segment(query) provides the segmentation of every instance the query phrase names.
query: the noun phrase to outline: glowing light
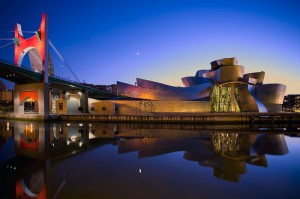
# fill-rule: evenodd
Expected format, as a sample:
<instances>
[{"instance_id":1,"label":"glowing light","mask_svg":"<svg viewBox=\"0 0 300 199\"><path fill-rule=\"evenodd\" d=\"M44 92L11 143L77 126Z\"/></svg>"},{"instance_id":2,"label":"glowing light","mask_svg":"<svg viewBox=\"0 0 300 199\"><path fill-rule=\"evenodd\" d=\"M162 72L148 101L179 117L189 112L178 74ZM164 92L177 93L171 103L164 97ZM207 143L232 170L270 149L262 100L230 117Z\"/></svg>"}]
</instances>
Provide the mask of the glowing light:
<instances>
[{"instance_id":1,"label":"glowing light","mask_svg":"<svg viewBox=\"0 0 300 199\"><path fill-rule=\"evenodd\" d=\"M71 124L69 123L67 123L68 128Z\"/></svg>"},{"instance_id":2,"label":"glowing light","mask_svg":"<svg viewBox=\"0 0 300 199\"><path fill-rule=\"evenodd\" d=\"M142 173L142 169L139 169L139 173L141 174Z\"/></svg>"},{"instance_id":3,"label":"glowing light","mask_svg":"<svg viewBox=\"0 0 300 199\"><path fill-rule=\"evenodd\" d=\"M92 139L97 137L92 133L89 133L89 139Z\"/></svg>"},{"instance_id":4,"label":"glowing light","mask_svg":"<svg viewBox=\"0 0 300 199\"><path fill-rule=\"evenodd\" d=\"M84 125L81 123L79 123L79 126L82 127Z\"/></svg>"},{"instance_id":5,"label":"glowing light","mask_svg":"<svg viewBox=\"0 0 300 199\"><path fill-rule=\"evenodd\" d=\"M29 98L25 101L28 102L34 102L36 101L32 98Z\"/></svg>"},{"instance_id":6,"label":"glowing light","mask_svg":"<svg viewBox=\"0 0 300 199\"><path fill-rule=\"evenodd\" d=\"M76 141L76 136L72 136L70 137L71 141L74 141L72 142Z\"/></svg>"}]
</instances>

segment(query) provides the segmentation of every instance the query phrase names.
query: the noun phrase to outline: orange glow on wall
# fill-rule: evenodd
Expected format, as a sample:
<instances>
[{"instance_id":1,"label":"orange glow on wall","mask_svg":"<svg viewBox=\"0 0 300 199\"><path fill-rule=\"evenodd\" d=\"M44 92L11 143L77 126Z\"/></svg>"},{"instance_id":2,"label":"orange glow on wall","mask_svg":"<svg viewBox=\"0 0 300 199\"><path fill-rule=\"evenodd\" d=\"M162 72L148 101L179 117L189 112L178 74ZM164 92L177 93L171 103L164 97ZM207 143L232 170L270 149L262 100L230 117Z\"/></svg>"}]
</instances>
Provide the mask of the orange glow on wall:
<instances>
[{"instance_id":1,"label":"orange glow on wall","mask_svg":"<svg viewBox=\"0 0 300 199\"><path fill-rule=\"evenodd\" d=\"M20 101L21 103L24 99L28 98L31 98L36 101L38 101L38 92L36 91L21 91L19 92L20 94Z\"/></svg>"}]
</instances>

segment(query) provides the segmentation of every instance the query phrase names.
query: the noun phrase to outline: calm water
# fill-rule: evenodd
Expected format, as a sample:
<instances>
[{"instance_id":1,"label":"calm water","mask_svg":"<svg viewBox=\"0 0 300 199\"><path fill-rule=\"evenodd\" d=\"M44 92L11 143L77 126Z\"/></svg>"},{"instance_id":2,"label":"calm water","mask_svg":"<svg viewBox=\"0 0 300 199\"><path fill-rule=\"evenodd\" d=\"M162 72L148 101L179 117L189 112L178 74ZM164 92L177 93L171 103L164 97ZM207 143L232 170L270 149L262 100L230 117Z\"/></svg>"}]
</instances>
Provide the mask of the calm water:
<instances>
[{"instance_id":1,"label":"calm water","mask_svg":"<svg viewBox=\"0 0 300 199\"><path fill-rule=\"evenodd\" d=\"M250 128L243 126L211 126L168 124L132 124L92 123L38 123L14 121L0 121L0 198L100 198L111 199L159 198L300 198L300 140L297 136L300 132L300 127L271 129L255 127Z\"/></svg>"}]
</instances>

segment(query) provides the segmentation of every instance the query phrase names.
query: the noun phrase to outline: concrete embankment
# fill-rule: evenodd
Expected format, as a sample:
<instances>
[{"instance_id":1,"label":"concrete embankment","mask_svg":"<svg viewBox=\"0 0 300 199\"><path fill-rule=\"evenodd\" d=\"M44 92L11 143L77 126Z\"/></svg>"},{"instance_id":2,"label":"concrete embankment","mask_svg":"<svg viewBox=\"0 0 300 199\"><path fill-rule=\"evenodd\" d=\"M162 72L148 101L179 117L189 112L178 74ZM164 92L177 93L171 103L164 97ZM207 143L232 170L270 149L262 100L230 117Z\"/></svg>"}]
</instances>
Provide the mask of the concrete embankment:
<instances>
[{"instance_id":1,"label":"concrete embankment","mask_svg":"<svg viewBox=\"0 0 300 199\"><path fill-rule=\"evenodd\" d=\"M111 122L141 122L164 123L187 123L210 124L251 124L255 125L266 124L300 124L300 113L206 113L196 114L180 113L176 114L166 114L144 115L107 115L85 114L73 115L69 114L63 115L58 115L52 114L46 118L42 116L38 115L33 115L28 114L24 115L6 114L0 114L1 119L33 120L60 121L76 121Z\"/></svg>"},{"instance_id":2,"label":"concrete embankment","mask_svg":"<svg viewBox=\"0 0 300 199\"><path fill-rule=\"evenodd\" d=\"M201 114L177 114L167 115L151 115L147 116L143 115L61 115L57 118L60 120L67 121L69 120L74 121L89 121L112 122L145 122L178 123L189 123L212 124L274 124L295 124L300 123L300 113L203 113Z\"/></svg>"}]
</instances>

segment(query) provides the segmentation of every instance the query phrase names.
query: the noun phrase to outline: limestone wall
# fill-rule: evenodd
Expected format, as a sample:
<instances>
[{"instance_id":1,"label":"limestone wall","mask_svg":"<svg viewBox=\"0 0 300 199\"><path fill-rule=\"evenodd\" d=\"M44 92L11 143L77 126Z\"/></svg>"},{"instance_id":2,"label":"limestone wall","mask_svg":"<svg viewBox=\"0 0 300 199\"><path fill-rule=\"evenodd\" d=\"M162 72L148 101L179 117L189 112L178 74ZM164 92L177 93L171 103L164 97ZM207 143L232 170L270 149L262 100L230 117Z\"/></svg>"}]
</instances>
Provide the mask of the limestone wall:
<instances>
[{"instance_id":1,"label":"limestone wall","mask_svg":"<svg viewBox=\"0 0 300 199\"><path fill-rule=\"evenodd\" d=\"M97 100L89 99L89 109L91 114L91 109L93 106L95 110L94 112L95 114L112 115L134 115L138 114L157 113L193 113L206 112L210 112L210 103L201 101L159 101L137 100Z\"/></svg>"}]
</instances>

